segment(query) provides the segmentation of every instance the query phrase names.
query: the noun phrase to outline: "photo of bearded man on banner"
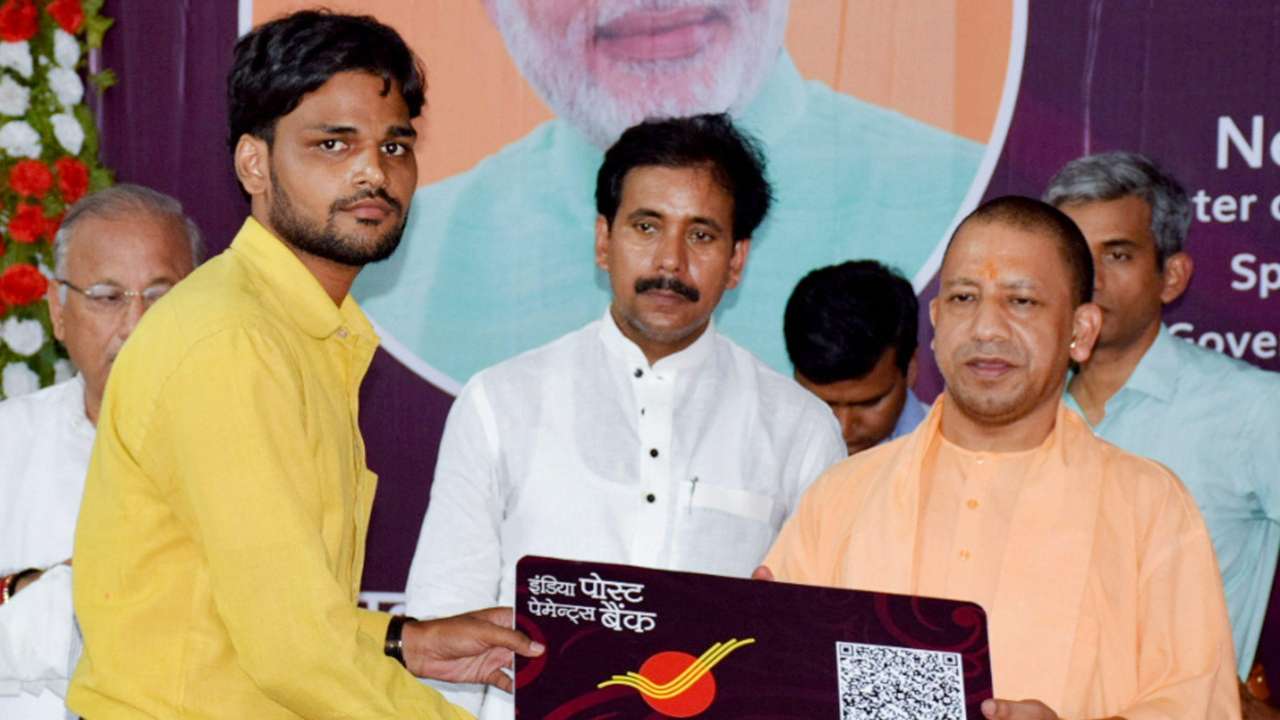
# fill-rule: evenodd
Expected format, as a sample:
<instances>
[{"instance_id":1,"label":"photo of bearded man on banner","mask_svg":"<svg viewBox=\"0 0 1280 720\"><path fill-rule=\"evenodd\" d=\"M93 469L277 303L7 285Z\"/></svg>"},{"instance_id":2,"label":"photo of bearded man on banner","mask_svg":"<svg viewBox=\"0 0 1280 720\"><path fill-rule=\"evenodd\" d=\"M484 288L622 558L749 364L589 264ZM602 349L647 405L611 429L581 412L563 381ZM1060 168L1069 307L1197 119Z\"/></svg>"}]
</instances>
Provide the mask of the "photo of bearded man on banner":
<instances>
[{"instance_id":1,"label":"photo of bearded man on banner","mask_svg":"<svg viewBox=\"0 0 1280 720\"><path fill-rule=\"evenodd\" d=\"M389 350L416 371L451 393L480 369L545 342L598 316L609 299L607 280L591 261L594 210L591 193L603 151L624 129L648 117L727 111L765 147L777 209L753 240L754 261L740 291L727 297L716 317L717 327L776 368L789 371L781 332L782 310L791 287L810 269L850 258L875 258L912 278L921 270L962 208L978 173L985 145L804 78L785 47L790 0L484 0L484 7L518 69L556 116L462 173L420 188L415 195L402 253L362 275L353 292L377 324Z\"/></svg>"}]
</instances>

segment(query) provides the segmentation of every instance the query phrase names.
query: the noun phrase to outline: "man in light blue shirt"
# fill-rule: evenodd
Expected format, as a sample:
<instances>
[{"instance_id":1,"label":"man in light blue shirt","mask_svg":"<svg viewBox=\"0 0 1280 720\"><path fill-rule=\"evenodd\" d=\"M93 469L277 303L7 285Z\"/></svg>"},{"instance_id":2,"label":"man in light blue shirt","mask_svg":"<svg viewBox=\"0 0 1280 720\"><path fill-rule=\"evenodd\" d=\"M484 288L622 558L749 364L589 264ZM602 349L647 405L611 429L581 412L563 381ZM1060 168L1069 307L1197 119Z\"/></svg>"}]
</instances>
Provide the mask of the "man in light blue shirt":
<instances>
[{"instance_id":1,"label":"man in light blue shirt","mask_svg":"<svg viewBox=\"0 0 1280 720\"><path fill-rule=\"evenodd\" d=\"M794 283L809 269L854 257L874 257L913 275L920 270L957 215L977 171L984 146L802 78L783 47L789 0L710 0L664 9L636 0L581 3L486 0L486 5L519 69L558 116L464 173L420 189L414 197L403 249L389 262L368 268L353 290L393 353L422 373L454 389L480 369L544 343L594 319L610 295L606 276L590 263L595 212L589 196L603 151L624 129L646 117L729 111L739 126L758 138L768 156L777 205L756 237L749 292L730 299L717 311L716 326L776 369L786 368L779 313Z\"/></svg>"},{"instance_id":2,"label":"man in light blue shirt","mask_svg":"<svg viewBox=\"0 0 1280 720\"><path fill-rule=\"evenodd\" d=\"M917 375L918 300L910 283L904 277L874 260L858 260L817 269L807 274L797 285L787 303L784 318L785 343L796 381L828 404L839 421L849 455L912 432L928 412L911 390Z\"/></svg>"},{"instance_id":3,"label":"man in light blue shirt","mask_svg":"<svg viewBox=\"0 0 1280 720\"><path fill-rule=\"evenodd\" d=\"M1247 677L1253 661L1280 548L1280 377L1174 337L1161 321L1162 308L1185 292L1194 267L1182 247L1191 221L1191 205L1179 183L1143 156L1119 152L1083 157L1068 164L1052 179L1044 200L1059 207L1078 224L1089 242L1095 261L1095 301L1103 310L1103 327L1091 359L1072 377L1066 402L1088 420L1099 436L1125 449L1155 459L1172 469L1193 493L1212 536L1224 584L1241 678Z\"/></svg>"}]
</instances>

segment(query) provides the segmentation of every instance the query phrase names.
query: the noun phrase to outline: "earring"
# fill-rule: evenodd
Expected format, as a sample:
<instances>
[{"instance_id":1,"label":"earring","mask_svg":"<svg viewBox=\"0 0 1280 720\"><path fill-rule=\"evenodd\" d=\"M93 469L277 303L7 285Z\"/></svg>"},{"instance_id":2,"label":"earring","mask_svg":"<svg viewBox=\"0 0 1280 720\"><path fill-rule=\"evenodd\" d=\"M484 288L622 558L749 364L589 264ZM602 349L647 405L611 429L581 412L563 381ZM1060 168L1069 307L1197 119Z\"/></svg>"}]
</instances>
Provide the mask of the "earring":
<instances>
[{"instance_id":1,"label":"earring","mask_svg":"<svg viewBox=\"0 0 1280 720\"><path fill-rule=\"evenodd\" d=\"M1077 345L1077 341L1074 337L1070 342L1069 347L1071 349L1075 349Z\"/></svg>"}]
</instances>

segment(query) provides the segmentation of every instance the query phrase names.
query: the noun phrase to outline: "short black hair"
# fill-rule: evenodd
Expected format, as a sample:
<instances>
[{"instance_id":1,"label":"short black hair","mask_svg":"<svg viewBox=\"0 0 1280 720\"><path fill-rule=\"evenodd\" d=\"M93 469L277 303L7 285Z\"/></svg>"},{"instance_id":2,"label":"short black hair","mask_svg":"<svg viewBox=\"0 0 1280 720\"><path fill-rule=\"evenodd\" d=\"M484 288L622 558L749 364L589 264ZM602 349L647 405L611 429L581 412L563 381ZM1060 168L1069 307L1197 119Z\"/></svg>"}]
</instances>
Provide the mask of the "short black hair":
<instances>
[{"instance_id":1,"label":"short black hair","mask_svg":"<svg viewBox=\"0 0 1280 720\"><path fill-rule=\"evenodd\" d=\"M620 205L623 183L628 172L636 167L657 166L676 168L708 167L715 179L733 198L733 236L735 240L749 238L764 219L772 202L772 190L765 176L765 155L755 140L736 128L727 115L720 113L677 118L649 119L626 130L606 152L597 176L596 194L596 210L611 226Z\"/></svg>"},{"instance_id":2,"label":"short black hair","mask_svg":"<svg viewBox=\"0 0 1280 720\"><path fill-rule=\"evenodd\" d=\"M918 344L918 299L910 283L898 273L873 260L857 260L821 268L810 272L799 282L788 300L784 315L784 334L787 352L797 373L812 383L825 384L864 377L875 367L887 350L893 349L895 365L905 376Z\"/></svg>"},{"instance_id":3,"label":"short black hair","mask_svg":"<svg viewBox=\"0 0 1280 720\"><path fill-rule=\"evenodd\" d=\"M1008 195L995 198L984 203L972 212L959 224L949 240L943 263L961 229L973 222L999 222L1023 229L1040 232L1054 240L1058 247L1060 255L1069 273L1075 305L1091 302L1093 297L1094 275L1094 265L1088 244L1082 232L1070 217L1052 205L1030 197Z\"/></svg>"},{"instance_id":4,"label":"short black hair","mask_svg":"<svg viewBox=\"0 0 1280 720\"><path fill-rule=\"evenodd\" d=\"M395 84L408 107L411 118L419 116L425 103L425 76L421 63L395 30L371 17L339 14L326 11L308 10L294 13L263 24L241 38L236 44L227 86L229 126L228 146L233 153L240 137L246 133L272 143L277 120L293 111L305 95L318 89L337 73L360 70L384 79L384 95Z\"/></svg>"}]
</instances>

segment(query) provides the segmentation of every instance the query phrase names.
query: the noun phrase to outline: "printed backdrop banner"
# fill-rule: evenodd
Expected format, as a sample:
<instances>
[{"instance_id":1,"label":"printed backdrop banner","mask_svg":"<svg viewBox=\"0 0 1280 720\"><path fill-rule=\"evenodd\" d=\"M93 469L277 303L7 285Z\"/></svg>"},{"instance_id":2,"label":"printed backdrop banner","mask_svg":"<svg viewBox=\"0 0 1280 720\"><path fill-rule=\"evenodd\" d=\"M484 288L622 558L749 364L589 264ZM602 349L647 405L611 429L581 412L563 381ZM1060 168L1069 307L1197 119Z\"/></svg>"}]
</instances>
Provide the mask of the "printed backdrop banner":
<instances>
[{"instance_id":1,"label":"printed backdrop banner","mask_svg":"<svg viewBox=\"0 0 1280 720\"><path fill-rule=\"evenodd\" d=\"M393 260L367 269L354 291L376 324L392 357L380 353L363 391L363 421L372 467L381 475L364 585L392 602L403 585L428 497L438 440L451 398L474 372L600 318L609 300L608 278L593 262L594 178L603 149L622 128L647 115L692 113L728 108L767 150L777 209L756 234L743 285L726 295L716 316L717 328L788 374L781 332L782 307L796 281L812 268L852 258L877 258L899 269L930 300L943 244L955 222L984 198L1009 193L1038 195L1061 164L1084 153L1124 148L1150 154L1182 180L1196 203L1190 245L1197 269L1190 290L1169 315L1175 334L1269 369L1280 368L1275 314L1266 312L1280 288L1280 182L1280 100L1275 94L1280 6L1251 2L1080 3L986 2L879 3L868 0L428 0L328 0L328 8L373 14L402 32L427 65L429 106L419 124L420 182L403 245ZM284 0L240 0L241 29L313 3ZM929 352L925 317L921 395L932 399L940 386Z\"/></svg>"}]
</instances>

